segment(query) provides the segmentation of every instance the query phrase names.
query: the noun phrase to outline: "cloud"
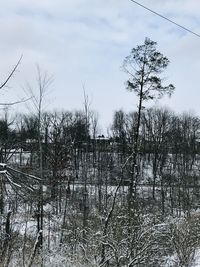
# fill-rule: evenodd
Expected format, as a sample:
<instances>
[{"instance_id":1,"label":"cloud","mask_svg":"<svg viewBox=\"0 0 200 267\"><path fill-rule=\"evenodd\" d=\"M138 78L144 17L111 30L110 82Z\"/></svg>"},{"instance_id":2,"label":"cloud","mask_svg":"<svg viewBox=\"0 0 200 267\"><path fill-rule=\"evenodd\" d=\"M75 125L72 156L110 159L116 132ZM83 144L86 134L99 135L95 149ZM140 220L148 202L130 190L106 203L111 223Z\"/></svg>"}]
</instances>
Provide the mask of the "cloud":
<instances>
[{"instance_id":1,"label":"cloud","mask_svg":"<svg viewBox=\"0 0 200 267\"><path fill-rule=\"evenodd\" d=\"M169 82L173 81L177 87L175 95L171 100L166 102L174 108L184 109L182 103L189 101L185 108L192 106L198 110L197 97L193 98L191 93L187 99L188 85L197 95L198 81L196 73L199 68L199 39L173 25L127 0L75 0L71 1L61 0L56 1L42 0L27 1L23 0L8 1L1 3L0 18L0 32L1 36L0 51L1 62L0 67L1 78L5 77L20 55L24 54L23 60L17 73L10 84L15 90L8 99L17 97L23 93L21 89L27 80L36 88L35 75L35 64L39 63L42 68L53 74L55 78L52 95L53 101L50 107L76 108L81 107L83 100L82 84L86 82L86 89L93 100L93 108L98 110L104 124L111 119L113 110L123 107L130 109L136 107L137 100L135 96L125 92L124 83L126 76L120 69L124 58L134 46L141 44L146 36L158 42L158 49L170 58L171 64L166 74ZM175 1L169 0L160 1L156 0L140 0L141 3L195 31L200 32L199 23L199 12L200 2L196 0L179 0ZM7 98L5 93L3 97Z\"/></svg>"}]
</instances>

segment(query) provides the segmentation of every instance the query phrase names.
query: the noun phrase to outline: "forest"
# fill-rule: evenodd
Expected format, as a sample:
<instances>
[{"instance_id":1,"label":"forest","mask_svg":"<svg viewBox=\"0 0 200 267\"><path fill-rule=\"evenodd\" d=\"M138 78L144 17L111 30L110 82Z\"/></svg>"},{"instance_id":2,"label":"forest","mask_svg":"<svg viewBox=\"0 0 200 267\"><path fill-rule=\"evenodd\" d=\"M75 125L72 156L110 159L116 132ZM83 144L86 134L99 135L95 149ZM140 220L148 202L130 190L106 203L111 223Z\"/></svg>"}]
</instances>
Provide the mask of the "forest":
<instances>
[{"instance_id":1,"label":"forest","mask_svg":"<svg viewBox=\"0 0 200 267\"><path fill-rule=\"evenodd\" d=\"M199 206L200 188L199 169L200 153L200 117L190 113L178 114L167 108L157 107L147 108L146 103L154 100L158 100L165 95L171 96L175 88L172 84L164 85L162 75L170 61L158 51L156 42L146 38L143 44L135 47L123 63L123 68L128 78L126 84L127 89L137 96L138 104L130 113L119 110L114 112L112 121L106 135L101 133L97 113L91 110L87 94L84 98L84 107L78 111L44 111L43 106L43 97L50 80L38 70L39 97L37 98L32 94L31 98L36 108L33 114L15 114L14 118L10 116L7 108L2 111L0 123L0 266L5 267L19 266L26 267L36 266L103 267L163 267L172 266L188 267L195 266L200 248L200 221Z\"/></svg>"}]
</instances>

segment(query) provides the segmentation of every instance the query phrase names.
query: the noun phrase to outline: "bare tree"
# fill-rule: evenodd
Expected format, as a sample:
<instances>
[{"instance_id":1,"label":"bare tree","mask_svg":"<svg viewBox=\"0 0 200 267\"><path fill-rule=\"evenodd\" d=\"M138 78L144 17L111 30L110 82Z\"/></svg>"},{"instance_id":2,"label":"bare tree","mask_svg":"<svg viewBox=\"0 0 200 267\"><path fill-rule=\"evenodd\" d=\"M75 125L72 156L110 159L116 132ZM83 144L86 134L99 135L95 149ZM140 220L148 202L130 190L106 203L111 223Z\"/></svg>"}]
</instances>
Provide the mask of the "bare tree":
<instances>
[{"instance_id":1,"label":"bare tree","mask_svg":"<svg viewBox=\"0 0 200 267\"><path fill-rule=\"evenodd\" d=\"M169 63L169 60L159 52L157 51L156 46L157 43L153 41L148 38L146 38L143 45L140 45L132 49L130 55L125 58L123 66L123 70L128 74L129 78L127 82L127 89L134 92L138 96L137 121L135 132L134 141L131 158L132 160L131 174L132 176L130 183L128 202L129 202L129 212L133 204L134 187L136 191L138 173L137 166L137 160L139 148L139 136L141 120L141 115L143 107L143 102L159 98L166 94L170 95L174 92L174 87L172 84L164 86L162 82L161 74L167 67Z\"/></svg>"},{"instance_id":2,"label":"bare tree","mask_svg":"<svg viewBox=\"0 0 200 267\"><path fill-rule=\"evenodd\" d=\"M38 233L40 233L40 246L42 246L43 240L43 231L42 233L43 227L43 177L43 157L42 136L42 114L44 111L44 102L47 92L47 91L53 80L52 76L48 76L50 75L46 72L43 72L39 66L39 65L36 66L37 74L37 80L36 87L37 85L37 90L33 88L29 83L25 92L30 96L32 101L33 107L36 113L38 123L37 125L38 129L37 130L38 134L37 139L38 137L39 153L39 175L41 179L39 196L38 203L37 221L38 227Z\"/></svg>"}]
</instances>

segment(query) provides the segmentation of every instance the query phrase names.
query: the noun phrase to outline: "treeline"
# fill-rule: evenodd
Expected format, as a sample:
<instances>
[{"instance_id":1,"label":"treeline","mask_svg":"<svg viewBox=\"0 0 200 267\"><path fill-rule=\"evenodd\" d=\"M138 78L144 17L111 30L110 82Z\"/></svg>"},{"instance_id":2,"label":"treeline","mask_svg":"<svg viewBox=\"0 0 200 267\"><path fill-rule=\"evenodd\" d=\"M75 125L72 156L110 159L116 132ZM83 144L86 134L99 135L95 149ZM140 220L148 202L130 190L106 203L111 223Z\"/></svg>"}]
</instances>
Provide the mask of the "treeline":
<instances>
[{"instance_id":1,"label":"treeline","mask_svg":"<svg viewBox=\"0 0 200 267\"><path fill-rule=\"evenodd\" d=\"M81 148L88 147L92 152L92 145L97 144L106 145L105 149L114 146L118 152L129 153L132 149L134 143L135 133L137 125L137 112L124 113L123 109L115 112L110 126L107 130L107 135L102 134L99 129L101 128L98 122L98 118L93 119L93 114L86 118L84 112L64 112L44 113L42 116L41 137L43 145L57 144L73 146L76 148ZM199 135L200 121L199 117L189 113L177 114L166 108L149 108L142 112L139 133L140 152L144 154L149 154L153 152L157 149L167 149L167 153L187 153L192 154L198 153L200 140ZM2 149L21 148L28 150L34 147L37 151L38 134L38 118L34 115L18 115L9 120L0 118L0 136ZM2 158L2 161L6 161L6 158Z\"/></svg>"},{"instance_id":2,"label":"treeline","mask_svg":"<svg viewBox=\"0 0 200 267\"><path fill-rule=\"evenodd\" d=\"M121 110L114 112L113 121L106 137L98 132L98 121L92 112L86 117L84 112L62 112L46 113L42 115L42 120L40 136L38 130L38 116L21 115L12 123L6 120L0 120L1 144L1 160L5 163L9 162L9 158L16 158L16 167L30 172L40 176L39 168L40 162L38 137L42 139L42 165L44 182L51 187L51 195L55 195L55 189L61 181L81 183L85 181L85 170L87 166L87 183L105 185L117 185L121 178L121 169L124 163L122 185L129 186L131 179L130 169L132 163L129 159L132 155L135 140L134 140L137 123L137 112L126 113ZM165 198L170 198L171 213L176 206L187 211L197 201L199 184L199 147L200 119L192 114L185 114L178 115L167 109L150 108L143 111L141 115L141 121L139 130L137 163L135 183L135 188L144 185L152 187L151 200L156 200L156 190L161 191L162 201L162 211L165 212Z\"/></svg>"}]
</instances>

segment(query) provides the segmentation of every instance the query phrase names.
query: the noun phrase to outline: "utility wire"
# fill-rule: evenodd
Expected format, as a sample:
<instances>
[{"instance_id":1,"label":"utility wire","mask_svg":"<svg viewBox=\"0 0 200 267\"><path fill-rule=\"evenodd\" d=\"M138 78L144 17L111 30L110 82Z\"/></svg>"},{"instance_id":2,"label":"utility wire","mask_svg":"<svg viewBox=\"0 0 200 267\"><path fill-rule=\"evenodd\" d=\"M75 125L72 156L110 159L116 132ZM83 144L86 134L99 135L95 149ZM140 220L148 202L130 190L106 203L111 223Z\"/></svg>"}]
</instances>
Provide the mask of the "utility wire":
<instances>
[{"instance_id":1,"label":"utility wire","mask_svg":"<svg viewBox=\"0 0 200 267\"><path fill-rule=\"evenodd\" d=\"M132 2L140 6L156 15L164 19L177 26L190 33L200 38L200 35L183 26L168 18L162 15L147 7L134 0L129 0Z\"/></svg>"}]
</instances>

